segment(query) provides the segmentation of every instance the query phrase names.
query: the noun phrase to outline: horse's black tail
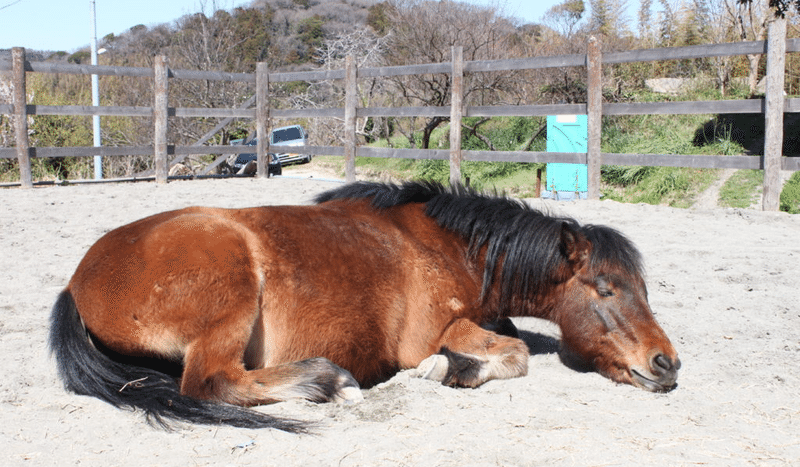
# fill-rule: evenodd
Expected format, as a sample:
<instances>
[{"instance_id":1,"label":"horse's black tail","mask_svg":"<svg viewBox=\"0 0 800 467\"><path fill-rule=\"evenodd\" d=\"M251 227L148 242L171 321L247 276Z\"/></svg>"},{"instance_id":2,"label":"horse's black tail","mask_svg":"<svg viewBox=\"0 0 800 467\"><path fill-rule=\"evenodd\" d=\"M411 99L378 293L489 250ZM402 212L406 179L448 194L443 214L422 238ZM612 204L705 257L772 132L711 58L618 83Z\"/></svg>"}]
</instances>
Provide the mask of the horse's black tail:
<instances>
[{"instance_id":1,"label":"horse's black tail","mask_svg":"<svg viewBox=\"0 0 800 467\"><path fill-rule=\"evenodd\" d=\"M66 289L59 296L52 310L49 344L57 362L58 372L67 390L83 395L95 396L119 408L140 409L145 413L149 422L168 428L170 420L199 424L222 425L249 428L273 428L290 432L306 432L310 426L305 422L274 417L243 407L195 399L181 394L176 381L168 375L155 370L115 361L100 351L93 345L78 313L77 307L70 292Z\"/></svg>"}]
</instances>

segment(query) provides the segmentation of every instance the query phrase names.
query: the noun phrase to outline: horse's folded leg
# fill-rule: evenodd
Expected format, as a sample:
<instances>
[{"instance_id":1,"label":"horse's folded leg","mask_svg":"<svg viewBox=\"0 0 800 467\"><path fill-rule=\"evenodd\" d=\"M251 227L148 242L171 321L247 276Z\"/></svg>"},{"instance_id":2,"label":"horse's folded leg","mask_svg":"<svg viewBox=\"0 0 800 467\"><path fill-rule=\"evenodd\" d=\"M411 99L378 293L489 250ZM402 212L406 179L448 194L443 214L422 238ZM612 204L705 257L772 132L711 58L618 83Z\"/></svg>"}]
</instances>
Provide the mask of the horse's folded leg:
<instances>
[{"instance_id":1,"label":"horse's folded leg","mask_svg":"<svg viewBox=\"0 0 800 467\"><path fill-rule=\"evenodd\" d=\"M211 399L238 405L250 406L272 403L292 399L305 399L315 402L327 402L331 401L351 403L363 400L359 385L349 372L324 358L311 359L265 368L246 371L239 367L214 372L209 375L189 377L184 373L182 391L188 395L205 399ZM204 382L202 384L193 384L192 380Z\"/></svg>"},{"instance_id":2,"label":"horse's folded leg","mask_svg":"<svg viewBox=\"0 0 800 467\"><path fill-rule=\"evenodd\" d=\"M529 353L527 347L521 340L511 337L501 336L485 329L466 319L457 319L446 329L440 341L440 353L428 358L423 363L430 361L426 367L429 377L450 386L476 387L491 379L505 379L526 375Z\"/></svg>"},{"instance_id":3,"label":"horse's folded leg","mask_svg":"<svg viewBox=\"0 0 800 467\"><path fill-rule=\"evenodd\" d=\"M281 365L276 367L250 371L264 389L268 391L269 397L276 400L281 400L301 398L315 402L328 402L355 403L363 400L359 385L350 372L336 365L327 359L319 357Z\"/></svg>"}]
</instances>

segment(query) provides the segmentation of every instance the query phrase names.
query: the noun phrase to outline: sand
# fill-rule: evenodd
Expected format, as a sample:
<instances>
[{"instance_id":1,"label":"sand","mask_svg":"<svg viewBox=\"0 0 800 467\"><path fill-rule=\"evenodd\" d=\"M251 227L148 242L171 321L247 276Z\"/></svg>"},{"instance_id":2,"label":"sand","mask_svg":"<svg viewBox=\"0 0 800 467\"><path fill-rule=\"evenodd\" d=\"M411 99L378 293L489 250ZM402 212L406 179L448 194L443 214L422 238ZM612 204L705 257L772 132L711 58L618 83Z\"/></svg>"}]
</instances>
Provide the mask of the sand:
<instances>
[{"instance_id":1,"label":"sand","mask_svg":"<svg viewBox=\"0 0 800 467\"><path fill-rule=\"evenodd\" d=\"M355 405L317 404L297 400L259 408L268 413L318 422L316 435L294 435L277 431L184 425L170 432L150 427L139 413L118 410L96 399L67 393L57 379L46 345L50 308L89 246L104 233L123 224L157 212L192 205L230 207L308 203L314 194L339 185L334 181L280 178L182 181L161 186L150 183L98 184L0 190L0 369L0 465L179 466L363 465L494 466L564 465L591 466L620 465L797 465L800 460L800 216L718 208L687 210L599 201L546 204L547 209L587 222L612 225L627 234L640 248L647 264L650 301L657 318L677 348L683 363L678 388L667 394L655 394L612 382L594 373L579 373L564 366L557 357L558 329L537 319L514 319L534 347L527 377L488 383L477 389L456 389L413 378L406 371L364 393L365 401Z\"/></svg>"}]
</instances>

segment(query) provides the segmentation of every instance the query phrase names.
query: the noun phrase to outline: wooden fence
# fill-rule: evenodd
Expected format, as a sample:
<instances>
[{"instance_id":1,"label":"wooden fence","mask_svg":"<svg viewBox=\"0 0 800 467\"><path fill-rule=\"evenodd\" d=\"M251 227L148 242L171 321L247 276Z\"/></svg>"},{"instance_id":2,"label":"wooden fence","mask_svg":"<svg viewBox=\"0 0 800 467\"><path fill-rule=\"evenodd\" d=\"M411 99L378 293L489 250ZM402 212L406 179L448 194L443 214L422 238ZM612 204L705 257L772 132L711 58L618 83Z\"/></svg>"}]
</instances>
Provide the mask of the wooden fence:
<instances>
[{"instance_id":1,"label":"wooden fence","mask_svg":"<svg viewBox=\"0 0 800 467\"><path fill-rule=\"evenodd\" d=\"M775 20L769 30L768 40L671 48L648 49L602 54L598 40L590 39L587 54L480 61L463 61L461 47L452 47L452 62L444 63L358 69L352 57L347 57L344 70L279 73L270 73L265 63L259 63L255 73L171 70L164 56L157 57L153 68L53 64L27 61L22 47L12 49L12 64L0 63L0 72L12 72L14 91L12 104L0 104L0 114L13 115L17 146L13 148L0 148L0 158L18 158L22 187L32 187L30 157L154 155L155 181L166 183L169 167L191 154L233 154L253 151L249 147L216 145L173 146L166 140L169 117L216 117L226 119L196 144L202 144L233 118L255 119L258 135L268 135L272 118L338 118L344 120L344 146L305 146L301 151L314 155L344 155L346 180L355 181L355 157L383 157L450 160L451 181L461 181L461 161L561 162L587 164L589 169L588 187L590 200L599 198L600 165L625 165L749 169L764 170L763 210L778 210L782 170L800 171L800 158L782 156L783 130L783 112L800 112L800 99L784 97L785 53L800 51L800 39L786 39L786 20ZM766 94L763 99L618 104L602 102L602 65L740 55L767 54ZM734 114L763 114L765 121L765 147L763 156L736 156L600 153L602 117L607 115L684 114ZM588 114L588 153L572 153L517 151L462 151L460 134L462 117L475 117L570 115ZM464 106L462 81L464 73L541 69L555 67L587 67L588 95L586 104ZM84 74L148 77L154 80L154 102L152 107L28 105L26 101L25 72ZM27 133L27 115L90 115L154 117L154 146L29 148ZM417 74L451 74L452 105L443 107L397 107L357 108L357 78L401 76ZM451 120L450 148L446 150L403 149L358 147L356 132L357 117L445 117ZM169 79L240 81L255 83L256 94L241 107L233 109L172 108L167 105ZM345 108L303 109L270 109L269 104L269 82L314 81L344 79L346 93ZM258 138L258 176L266 177L267 140ZM248 108L255 101L255 108Z\"/></svg>"}]
</instances>

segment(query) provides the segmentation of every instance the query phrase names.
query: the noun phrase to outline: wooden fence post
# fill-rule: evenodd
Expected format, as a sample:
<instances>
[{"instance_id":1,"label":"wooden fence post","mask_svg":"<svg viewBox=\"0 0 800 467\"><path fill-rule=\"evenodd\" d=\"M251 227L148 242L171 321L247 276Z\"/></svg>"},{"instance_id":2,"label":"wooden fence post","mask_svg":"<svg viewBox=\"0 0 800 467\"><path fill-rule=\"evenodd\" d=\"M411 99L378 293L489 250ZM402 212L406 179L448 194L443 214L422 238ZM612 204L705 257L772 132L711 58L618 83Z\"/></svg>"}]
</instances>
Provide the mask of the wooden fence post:
<instances>
[{"instance_id":1,"label":"wooden fence post","mask_svg":"<svg viewBox=\"0 0 800 467\"><path fill-rule=\"evenodd\" d=\"M461 164L463 156L461 144L461 128L463 113L463 47L454 45L451 49L452 60L451 81L450 138L450 151L449 155L450 169L450 184L455 185L461 183L462 174L461 169Z\"/></svg>"},{"instance_id":2,"label":"wooden fence post","mask_svg":"<svg viewBox=\"0 0 800 467\"><path fill-rule=\"evenodd\" d=\"M765 105L765 143L763 160L764 170L764 176L762 210L767 211L778 211L780 203L781 181L781 164L783 139L784 86L786 39L786 18L774 18L769 27L767 43L767 75Z\"/></svg>"},{"instance_id":3,"label":"wooden fence post","mask_svg":"<svg viewBox=\"0 0 800 467\"><path fill-rule=\"evenodd\" d=\"M345 181L349 183L356 181L355 166L355 158L357 142L356 137L357 77L357 69L353 55L347 55L345 63L345 94L344 141L345 171Z\"/></svg>"},{"instance_id":4,"label":"wooden fence post","mask_svg":"<svg viewBox=\"0 0 800 467\"><path fill-rule=\"evenodd\" d=\"M602 167L601 152L602 106L602 62L601 43L596 37L591 36L588 43L587 62L587 124L588 138L587 145L588 191L587 195L588 199L596 200L600 199L601 165Z\"/></svg>"},{"instance_id":5,"label":"wooden fence post","mask_svg":"<svg viewBox=\"0 0 800 467\"><path fill-rule=\"evenodd\" d=\"M155 179L157 183L167 183L168 176L167 157L168 148L167 141L168 119L168 64L167 59L164 55L155 56L154 69L154 104L153 108L154 122L154 153Z\"/></svg>"},{"instance_id":6,"label":"wooden fence post","mask_svg":"<svg viewBox=\"0 0 800 467\"><path fill-rule=\"evenodd\" d=\"M13 93L14 121L16 149L20 173L20 182L22 188L32 188L32 178L28 136L27 113L26 79L25 62L26 58L25 49L21 47L16 47L12 49L13 73Z\"/></svg>"},{"instance_id":7,"label":"wooden fence post","mask_svg":"<svg viewBox=\"0 0 800 467\"><path fill-rule=\"evenodd\" d=\"M257 146L257 178L270 177L267 168L269 161L268 153L269 149L270 115L269 106L269 85L268 64L264 62L258 62L256 70L256 124Z\"/></svg>"}]
</instances>

